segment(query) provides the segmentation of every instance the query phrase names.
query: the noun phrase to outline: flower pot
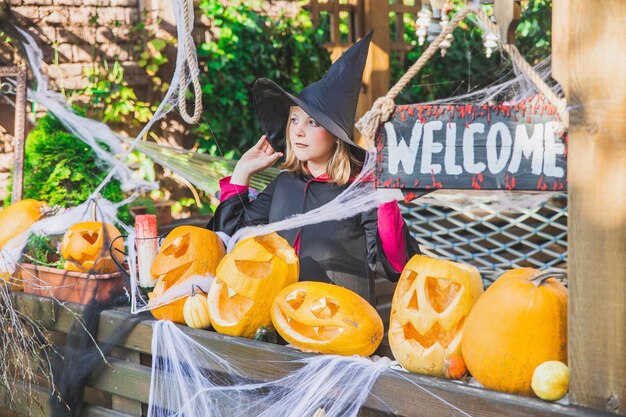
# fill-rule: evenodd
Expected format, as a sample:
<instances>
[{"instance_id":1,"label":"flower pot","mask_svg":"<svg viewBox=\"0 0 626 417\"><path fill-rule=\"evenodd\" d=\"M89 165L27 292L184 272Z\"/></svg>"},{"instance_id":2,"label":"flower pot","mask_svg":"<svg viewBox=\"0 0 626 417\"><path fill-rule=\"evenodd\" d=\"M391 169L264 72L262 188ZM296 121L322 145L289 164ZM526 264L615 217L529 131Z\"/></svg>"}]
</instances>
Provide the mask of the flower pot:
<instances>
[{"instance_id":1,"label":"flower pot","mask_svg":"<svg viewBox=\"0 0 626 417\"><path fill-rule=\"evenodd\" d=\"M21 274L25 293L55 298L59 300L82 304L86 304L95 297L99 301L103 301L124 291L124 281L120 272L105 274L82 273L26 263L23 262Z\"/></svg>"},{"instance_id":2,"label":"flower pot","mask_svg":"<svg viewBox=\"0 0 626 417\"><path fill-rule=\"evenodd\" d=\"M142 214L155 214L157 218L157 225L163 225L170 224L173 220L171 212L171 208L174 203L170 201L166 201L164 202L154 202L154 205L150 207L145 205L130 206L129 209L134 216ZM150 213L151 210L154 213Z\"/></svg>"}]
</instances>

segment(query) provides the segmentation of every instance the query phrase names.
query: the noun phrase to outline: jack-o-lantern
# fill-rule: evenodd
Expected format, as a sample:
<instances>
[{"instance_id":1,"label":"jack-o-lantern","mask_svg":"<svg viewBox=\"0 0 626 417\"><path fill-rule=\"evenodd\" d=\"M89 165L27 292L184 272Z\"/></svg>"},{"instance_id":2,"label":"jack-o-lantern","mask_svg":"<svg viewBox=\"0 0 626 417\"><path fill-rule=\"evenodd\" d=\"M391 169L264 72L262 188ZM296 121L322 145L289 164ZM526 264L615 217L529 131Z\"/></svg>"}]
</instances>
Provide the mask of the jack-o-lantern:
<instances>
[{"instance_id":1,"label":"jack-o-lantern","mask_svg":"<svg viewBox=\"0 0 626 417\"><path fill-rule=\"evenodd\" d=\"M284 289L276 296L272 310L272 321L276 329L283 338L294 346L304 350L328 354L369 356L375 352L382 340L384 330L382 319L374 308L364 299L352 291L336 285L310 281L304 281L292 285Z\"/></svg>"},{"instance_id":2,"label":"jack-o-lantern","mask_svg":"<svg viewBox=\"0 0 626 417\"><path fill-rule=\"evenodd\" d=\"M150 311L155 318L161 320L168 320L181 324L185 323L183 311L185 302L188 295L157 307L160 303L159 298L164 295L167 291L179 289L181 285L186 285L185 281L195 276L203 276L208 274L215 275L218 264L225 254L225 248L220 238L213 232L203 228L192 226L179 226L172 230L164 240L152 264L150 273L157 281L153 291L148 294L149 300L148 306L154 306ZM192 291L191 286L184 293L189 295Z\"/></svg>"},{"instance_id":3,"label":"jack-o-lantern","mask_svg":"<svg viewBox=\"0 0 626 417\"><path fill-rule=\"evenodd\" d=\"M232 252L225 256L218 268L216 278L209 291L208 299L211 322L215 330L224 334L253 338L258 328L271 325L270 309L275 295L286 286L297 282L299 274L299 261L294 250L287 241L274 232L267 235L248 238L238 242Z\"/></svg>"},{"instance_id":4,"label":"jack-o-lantern","mask_svg":"<svg viewBox=\"0 0 626 417\"><path fill-rule=\"evenodd\" d=\"M118 230L113 224L92 221L76 223L67 230L63 237L61 245L60 252L65 260L63 268L70 271L104 273L111 273L117 271L117 267L110 255L112 254L119 263L123 261L124 241L121 239L114 240L122 234ZM109 252L110 243L115 240L112 250Z\"/></svg>"},{"instance_id":5,"label":"jack-o-lantern","mask_svg":"<svg viewBox=\"0 0 626 417\"><path fill-rule=\"evenodd\" d=\"M0 249L10 240L24 232L35 222L41 217L44 203L31 199L26 199L12 204L0 212Z\"/></svg>"},{"instance_id":6,"label":"jack-o-lantern","mask_svg":"<svg viewBox=\"0 0 626 417\"><path fill-rule=\"evenodd\" d=\"M477 380L487 388L505 392L526 395L532 395L531 383L533 372L537 366L546 361L556 361L567 362L567 290L550 272L544 273L532 268L518 268L507 271L490 286L472 310L467 319L462 340L463 356L469 371Z\"/></svg>"},{"instance_id":7,"label":"jack-o-lantern","mask_svg":"<svg viewBox=\"0 0 626 417\"><path fill-rule=\"evenodd\" d=\"M414 255L404 268L393 297L389 331L389 343L395 358L407 370L418 373L443 377L445 373L445 360L455 356L461 357L461 339L465 319L474 304L483 292L481 276L475 267L468 265L440 259L435 259L420 255Z\"/></svg>"}]
</instances>

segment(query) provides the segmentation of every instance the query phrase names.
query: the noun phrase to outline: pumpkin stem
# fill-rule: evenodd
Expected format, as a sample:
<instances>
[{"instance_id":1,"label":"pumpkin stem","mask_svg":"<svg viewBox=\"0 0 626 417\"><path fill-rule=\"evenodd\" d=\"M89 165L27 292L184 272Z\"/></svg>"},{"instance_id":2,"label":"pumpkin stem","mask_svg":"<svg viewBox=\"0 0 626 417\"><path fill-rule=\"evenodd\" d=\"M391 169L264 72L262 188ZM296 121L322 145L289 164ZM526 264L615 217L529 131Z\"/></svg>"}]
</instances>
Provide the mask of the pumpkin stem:
<instances>
[{"instance_id":1,"label":"pumpkin stem","mask_svg":"<svg viewBox=\"0 0 626 417\"><path fill-rule=\"evenodd\" d=\"M192 297L199 293L202 294L204 294L204 292L201 287L200 287L196 284L192 284L192 291L191 295Z\"/></svg>"},{"instance_id":2,"label":"pumpkin stem","mask_svg":"<svg viewBox=\"0 0 626 417\"><path fill-rule=\"evenodd\" d=\"M559 270L549 269L537 275L530 280L537 288L541 285L548 279L552 277L557 278L567 278L567 273Z\"/></svg>"}]
</instances>

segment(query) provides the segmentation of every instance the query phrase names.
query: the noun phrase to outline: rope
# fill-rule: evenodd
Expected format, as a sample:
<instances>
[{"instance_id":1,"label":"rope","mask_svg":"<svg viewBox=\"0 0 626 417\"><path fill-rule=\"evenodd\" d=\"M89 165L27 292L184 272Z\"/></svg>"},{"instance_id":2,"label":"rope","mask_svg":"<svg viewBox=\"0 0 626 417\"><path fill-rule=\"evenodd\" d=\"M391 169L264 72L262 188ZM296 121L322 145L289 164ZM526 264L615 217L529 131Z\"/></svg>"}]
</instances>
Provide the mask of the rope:
<instances>
[{"instance_id":1,"label":"rope","mask_svg":"<svg viewBox=\"0 0 626 417\"><path fill-rule=\"evenodd\" d=\"M395 106L394 99L406 86L409 82L422 68L437 51L440 44L458 25L466 16L471 10L466 8L457 13L447 26L429 46L420 57L387 93L386 95L379 98L375 101L372 107L356 124L357 129L361 132L365 139L373 143L373 138L380 123L386 121L393 112Z\"/></svg>"},{"instance_id":2,"label":"rope","mask_svg":"<svg viewBox=\"0 0 626 417\"><path fill-rule=\"evenodd\" d=\"M537 88L556 108L560 118L561 126L557 129L562 131L566 129L569 124L569 113L567 107L567 102L565 98L559 98L552 89L525 59L514 44L504 43L500 41L502 49L507 52L515 64L533 83ZM491 21L484 11L479 9L475 12L481 22L486 26L488 30L499 36L499 30L496 24Z\"/></svg>"},{"instance_id":3,"label":"rope","mask_svg":"<svg viewBox=\"0 0 626 417\"><path fill-rule=\"evenodd\" d=\"M566 100L559 98L545 82L541 76L532 68L514 45L506 44L501 42L498 27L487 16L482 10L474 10L466 8L457 13L447 26L429 46L420 57L386 94L375 101L372 107L355 125L368 143L372 146L374 136L379 125L388 120L395 108L394 99L437 51L441 43L458 25L467 15L471 10L475 13L490 31L497 35L502 47L511 57L514 62L537 87L540 92L555 106L560 118L561 126L556 129L562 131L569 125L569 119Z\"/></svg>"},{"instance_id":4,"label":"rope","mask_svg":"<svg viewBox=\"0 0 626 417\"><path fill-rule=\"evenodd\" d=\"M202 111L202 92L199 80L199 72L197 60L195 53L195 46L191 36L192 28L193 24L189 14L193 11L193 3L187 0L186 7L183 7L183 21L185 33L184 46L186 53L185 64L181 73L181 79L179 87L178 102L178 106L182 117L188 124L196 124L200 119ZM194 113L190 116L187 111L186 95L187 87L187 70L189 71L194 92L195 99L194 108Z\"/></svg>"}]
</instances>

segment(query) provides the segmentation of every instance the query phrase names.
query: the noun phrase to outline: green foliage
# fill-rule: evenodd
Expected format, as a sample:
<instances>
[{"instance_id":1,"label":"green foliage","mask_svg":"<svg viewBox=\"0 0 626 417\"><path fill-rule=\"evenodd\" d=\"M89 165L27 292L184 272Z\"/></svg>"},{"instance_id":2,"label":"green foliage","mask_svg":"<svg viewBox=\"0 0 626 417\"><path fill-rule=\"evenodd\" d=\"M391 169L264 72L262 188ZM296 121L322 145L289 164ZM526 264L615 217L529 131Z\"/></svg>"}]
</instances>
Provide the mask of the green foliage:
<instances>
[{"instance_id":1,"label":"green foliage","mask_svg":"<svg viewBox=\"0 0 626 417\"><path fill-rule=\"evenodd\" d=\"M62 268L64 261L60 256L56 248L60 244L61 236L49 236L34 234L29 237L24 252L28 262L38 265L42 265L51 267Z\"/></svg>"},{"instance_id":2,"label":"green foliage","mask_svg":"<svg viewBox=\"0 0 626 417\"><path fill-rule=\"evenodd\" d=\"M87 96L88 100L82 107L89 115L105 122L122 123L131 126L146 122L151 118L157 107L138 99L134 89L128 85L124 78L124 69L120 62L116 60L111 65L106 61L102 61L102 66L95 64L91 67L84 70L84 74L88 80L88 85L77 94Z\"/></svg>"},{"instance_id":3,"label":"green foliage","mask_svg":"<svg viewBox=\"0 0 626 417\"><path fill-rule=\"evenodd\" d=\"M104 169L99 168L95 153L89 146L73 135L67 132L63 125L53 115L49 114L38 120L37 127L29 133L25 147L24 176L24 198L31 198L47 202L50 205L58 205L62 207L69 207L76 206L87 200L89 196L102 181L108 172ZM102 193L103 197L114 202L122 201L124 197L119 181L113 180L104 189ZM129 220L129 213L125 210L119 213L121 220L125 221Z\"/></svg>"},{"instance_id":4,"label":"green foliage","mask_svg":"<svg viewBox=\"0 0 626 417\"><path fill-rule=\"evenodd\" d=\"M218 0L201 0L200 10L212 23L212 32L215 36L211 42L200 44L198 50L200 64L204 111L210 125L203 123L193 132L200 138L200 150L216 155L220 153L213 139L213 133L219 145L224 147L223 151L234 150L238 153L244 151L257 141L262 133L254 111L252 99L252 87L256 79L262 77L270 78L288 91L297 93L305 86L321 78L331 63L328 52L319 46L323 43L323 29L313 29L308 13L304 11L294 18L272 18L258 14L253 10L254 2L242 2L238 5L224 5Z\"/></svg>"}]
</instances>

